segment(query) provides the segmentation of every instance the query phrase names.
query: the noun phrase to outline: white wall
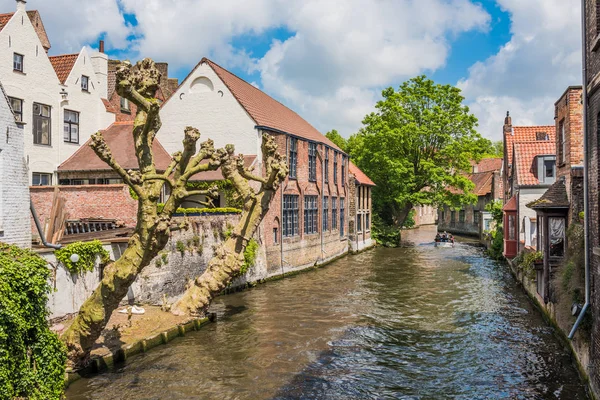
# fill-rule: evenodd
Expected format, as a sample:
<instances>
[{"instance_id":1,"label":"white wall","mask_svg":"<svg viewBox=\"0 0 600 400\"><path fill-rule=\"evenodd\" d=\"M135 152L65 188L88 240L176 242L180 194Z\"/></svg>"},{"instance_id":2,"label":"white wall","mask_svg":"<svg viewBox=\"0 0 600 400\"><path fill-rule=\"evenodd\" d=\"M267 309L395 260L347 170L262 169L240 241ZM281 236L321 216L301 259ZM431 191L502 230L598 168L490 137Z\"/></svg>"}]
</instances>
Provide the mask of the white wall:
<instances>
[{"instance_id":1,"label":"white wall","mask_svg":"<svg viewBox=\"0 0 600 400\"><path fill-rule=\"evenodd\" d=\"M15 123L14 117L0 84L0 139L0 188L0 241L17 245L23 247L31 247L31 231L29 205L29 195L28 180L24 157L23 127Z\"/></svg>"},{"instance_id":2,"label":"white wall","mask_svg":"<svg viewBox=\"0 0 600 400\"><path fill-rule=\"evenodd\" d=\"M536 212L532 209L525 206L529 203L538 199L546 192L547 188L521 188L519 191L519 208L518 212L519 224L519 240L524 242L525 246L531 246L535 248L537 247L537 242L531 240L531 229L530 218L536 218ZM525 231L521 232L524 217L526 218Z\"/></svg>"},{"instance_id":3,"label":"white wall","mask_svg":"<svg viewBox=\"0 0 600 400\"><path fill-rule=\"evenodd\" d=\"M158 134L158 138L169 153L182 150L182 143L185 127L192 126L200 130L202 142L209 138L213 140L216 148L222 147L228 144L235 144L236 153L251 155L260 155L259 133L254 128L256 124L246 112L208 64L204 63L196 68L179 88L163 106L161 112L162 127Z\"/></svg>"}]
</instances>

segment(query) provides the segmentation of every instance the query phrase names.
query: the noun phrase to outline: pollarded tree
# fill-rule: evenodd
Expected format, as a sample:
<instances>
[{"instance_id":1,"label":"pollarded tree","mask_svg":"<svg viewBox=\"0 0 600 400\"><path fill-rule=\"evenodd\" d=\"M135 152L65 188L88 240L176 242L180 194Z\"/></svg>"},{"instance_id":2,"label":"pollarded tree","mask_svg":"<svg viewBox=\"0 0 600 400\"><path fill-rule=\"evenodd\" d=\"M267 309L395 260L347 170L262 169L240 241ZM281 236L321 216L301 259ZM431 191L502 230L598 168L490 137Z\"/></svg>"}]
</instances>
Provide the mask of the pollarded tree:
<instances>
[{"instance_id":1,"label":"pollarded tree","mask_svg":"<svg viewBox=\"0 0 600 400\"><path fill-rule=\"evenodd\" d=\"M354 161L376 184L373 195L375 211L388 223L401 227L413 206L423 204L458 206L462 204L475 201L476 197L472 194L473 184L465 174L471 170L470 160L479 160L491 146L490 141L481 137L476 131L477 120L462 103L464 99L457 87L436 84L424 76L420 76L403 83L397 92L391 87L383 90L383 99L376 104L376 112L367 115L363 121L363 128L349 139L349 152Z\"/></svg>"},{"instance_id":2,"label":"pollarded tree","mask_svg":"<svg viewBox=\"0 0 600 400\"><path fill-rule=\"evenodd\" d=\"M267 211L271 200L280 183L287 174L287 167L283 158L278 152L274 139L268 135L263 135L262 152L264 174L254 175L245 168L242 155L235 155L232 144L223 149L215 149L212 140L203 141L198 151L199 130L191 127L186 128L183 143L183 151L174 153L170 164L164 173L157 172L153 158L152 145L161 124L159 114L160 105L155 96L161 76L151 59L145 59L135 65L121 64L117 71L117 93L136 105L137 109L133 130L135 150L140 170L124 170L115 160L100 131L92 136L91 146L97 155L112 168L135 193L138 198L137 224L126 249L120 258L107 266L101 283L81 307L74 321L61 337L67 346L71 363L77 365L86 359L94 343L100 335L112 313L117 307L138 275L165 246L172 231L187 228L185 223L175 227L172 222L172 215L186 198L196 195L216 196L217 187L206 190L188 190L188 179L201 171L215 170L220 167L225 178L231 182L244 204L240 220L230 237L217 249L216 254L203 275L190 282L184 298L172 308L176 313L200 313L205 311L213 297L221 291L240 271L244 262L244 251ZM171 194L161 210L158 206L159 196L164 185L169 185ZM252 186L249 181L257 182Z\"/></svg>"}]
</instances>

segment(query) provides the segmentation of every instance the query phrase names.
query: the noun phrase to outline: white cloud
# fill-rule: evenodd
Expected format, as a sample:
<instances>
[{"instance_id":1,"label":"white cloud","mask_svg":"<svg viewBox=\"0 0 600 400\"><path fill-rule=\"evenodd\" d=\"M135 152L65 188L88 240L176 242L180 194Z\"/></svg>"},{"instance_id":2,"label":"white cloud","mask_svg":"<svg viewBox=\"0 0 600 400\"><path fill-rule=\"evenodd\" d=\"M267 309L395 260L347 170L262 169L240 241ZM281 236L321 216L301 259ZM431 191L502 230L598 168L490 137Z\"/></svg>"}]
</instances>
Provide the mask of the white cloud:
<instances>
[{"instance_id":1,"label":"white cloud","mask_svg":"<svg viewBox=\"0 0 600 400\"><path fill-rule=\"evenodd\" d=\"M84 45L96 40L100 34L105 33L105 40L108 46L114 48L127 48L127 38L131 33L131 28L127 26L119 10L116 0L96 0L92 1L74 0L28 0L27 5L27 10L39 10L52 47L50 51L51 54L78 53ZM13 12L16 8L16 2L12 0L0 0L0 13Z\"/></svg>"},{"instance_id":2,"label":"white cloud","mask_svg":"<svg viewBox=\"0 0 600 400\"><path fill-rule=\"evenodd\" d=\"M506 111L510 110L514 125L554 125L554 111L553 104L569 85L581 85L581 41L579 0L497 0L502 8L511 14L511 40L502 47L497 54L472 66L467 77L458 83L468 100L469 105L480 121L480 131L486 136L495 140L501 139L502 125Z\"/></svg>"}]
</instances>

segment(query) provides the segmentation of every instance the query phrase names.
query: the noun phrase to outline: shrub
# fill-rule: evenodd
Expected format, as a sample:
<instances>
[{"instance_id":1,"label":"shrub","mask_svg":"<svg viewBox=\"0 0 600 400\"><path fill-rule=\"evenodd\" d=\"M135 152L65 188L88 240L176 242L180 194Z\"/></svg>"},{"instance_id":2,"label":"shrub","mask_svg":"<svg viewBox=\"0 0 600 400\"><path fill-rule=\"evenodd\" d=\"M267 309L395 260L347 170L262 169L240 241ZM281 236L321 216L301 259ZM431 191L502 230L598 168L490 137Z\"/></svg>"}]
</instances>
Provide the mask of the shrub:
<instances>
[{"instance_id":1,"label":"shrub","mask_svg":"<svg viewBox=\"0 0 600 400\"><path fill-rule=\"evenodd\" d=\"M0 243L0 398L59 399L63 393L66 355L66 349L55 334L49 330L47 321L48 313L46 305L51 288L48 283L50 271L45 260L32 252L2 243Z\"/></svg>"},{"instance_id":2,"label":"shrub","mask_svg":"<svg viewBox=\"0 0 600 400\"><path fill-rule=\"evenodd\" d=\"M259 244L255 239L251 239L248 243L245 249L244 254L244 262L240 270L240 275L245 274L249 269L255 265L257 254L259 248Z\"/></svg>"},{"instance_id":3,"label":"shrub","mask_svg":"<svg viewBox=\"0 0 600 400\"><path fill-rule=\"evenodd\" d=\"M92 271L94 267L97 257L100 256L102 264L110 261L109 254L103 247L101 242L97 240L87 242L77 242L69 244L55 251L54 253L58 261L59 261L72 273L80 273L86 271ZM79 261L75 263L70 260L72 254L77 254L79 257Z\"/></svg>"},{"instance_id":4,"label":"shrub","mask_svg":"<svg viewBox=\"0 0 600 400\"><path fill-rule=\"evenodd\" d=\"M495 231L491 232L492 240L491 245L488 251L488 255L492 258L496 260L501 260L505 257L503 257L504 242L503 233L502 229L498 229Z\"/></svg>"}]
</instances>

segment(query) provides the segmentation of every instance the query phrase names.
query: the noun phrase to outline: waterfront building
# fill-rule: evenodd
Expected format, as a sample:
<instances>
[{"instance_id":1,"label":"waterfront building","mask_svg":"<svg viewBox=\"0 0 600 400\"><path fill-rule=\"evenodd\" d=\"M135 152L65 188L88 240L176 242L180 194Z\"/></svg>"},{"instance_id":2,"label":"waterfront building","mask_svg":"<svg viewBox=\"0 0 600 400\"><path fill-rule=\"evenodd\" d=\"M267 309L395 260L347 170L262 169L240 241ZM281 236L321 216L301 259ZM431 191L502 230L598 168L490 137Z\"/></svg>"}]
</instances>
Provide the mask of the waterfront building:
<instances>
[{"instance_id":1,"label":"waterfront building","mask_svg":"<svg viewBox=\"0 0 600 400\"><path fill-rule=\"evenodd\" d=\"M30 185L56 185L56 172L58 165L70 156L96 131L107 127L114 119L114 114L106 111L103 100L107 95L107 56L101 52L89 51L84 47L78 54L48 56L50 45L39 11L26 11L25 0L17 0L16 12L0 15L0 78L18 123L24 126L24 149Z\"/></svg>"},{"instance_id":2,"label":"waterfront building","mask_svg":"<svg viewBox=\"0 0 600 400\"><path fill-rule=\"evenodd\" d=\"M513 258L526 247L537 248L537 230L536 213L525 205L541 197L556 180L556 156L555 133L556 129L554 125L540 126L512 126L511 117L507 112L503 129L504 141L504 160L502 170L502 180L504 195L504 257Z\"/></svg>"},{"instance_id":3,"label":"waterfront building","mask_svg":"<svg viewBox=\"0 0 600 400\"><path fill-rule=\"evenodd\" d=\"M371 247L373 243L371 238L372 216L371 212L372 208L372 189L375 185L373 181L363 172L357 166L350 162L349 167L350 174L348 183L350 188L350 202L349 207L350 227L349 246L352 251L359 251L365 248ZM327 229L328 225L327 221L328 213L323 211L323 229ZM328 204L324 204L325 211Z\"/></svg>"},{"instance_id":4,"label":"waterfront building","mask_svg":"<svg viewBox=\"0 0 600 400\"><path fill-rule=\"evenodd\" d=\"M493 201L502 200L502 181L500 175L501 168L503 160L500 158L485 158L478 163L472 162L472 172L466 176L474 183L473 193L477 196L477 202L473 204L465 204L458 208L454 208L446 206L441 207L438 212L438 230L475 236L481 239L494 228L492 214L486 210L486 206Z\"/></svg>"}]
</instances>

